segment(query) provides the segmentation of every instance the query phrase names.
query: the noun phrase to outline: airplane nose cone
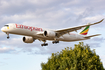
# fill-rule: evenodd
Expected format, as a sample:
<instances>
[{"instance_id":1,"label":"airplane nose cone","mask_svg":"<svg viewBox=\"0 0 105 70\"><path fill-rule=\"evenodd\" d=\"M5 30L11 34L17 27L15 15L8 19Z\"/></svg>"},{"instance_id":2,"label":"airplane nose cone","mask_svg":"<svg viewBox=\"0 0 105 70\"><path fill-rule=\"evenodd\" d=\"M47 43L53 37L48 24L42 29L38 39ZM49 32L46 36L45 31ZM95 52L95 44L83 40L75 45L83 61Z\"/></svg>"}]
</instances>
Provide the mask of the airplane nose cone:
<instances>
[{"instance_id":1,"label":"airplane nose cone","mask_svg":"<svg viewBox=\"0 0 105 70\"><path fill-rule=\"evenodd\" d=\"M4 31L4 28L1 28L1 31Z\"/></svg>"}]
</instances>

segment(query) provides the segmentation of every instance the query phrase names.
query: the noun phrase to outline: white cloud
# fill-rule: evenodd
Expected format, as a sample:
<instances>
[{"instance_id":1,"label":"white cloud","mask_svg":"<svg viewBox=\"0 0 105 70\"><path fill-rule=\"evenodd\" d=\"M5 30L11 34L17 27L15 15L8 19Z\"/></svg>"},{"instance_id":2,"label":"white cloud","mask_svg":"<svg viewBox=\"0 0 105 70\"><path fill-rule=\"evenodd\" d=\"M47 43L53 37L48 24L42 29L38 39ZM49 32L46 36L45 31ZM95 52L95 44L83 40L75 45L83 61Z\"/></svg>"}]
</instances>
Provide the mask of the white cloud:
<instances>
[{"instance_id":1,"label":"white cloud","mask_svg":"<svg viewBox=\"0 0 105 70\"><path fill-rule=\"evenodd\" d=\"M0 37L2 37L6 34L5 33L0 32Z\"/></svg>"},{"instance_id":2,"label":"white cloud","mask_svg":"<svg viewBox=\"0 0 105 70\"><path fill-rule=\"evenodd\" d=\"M98 15L91 17L87 17L82 20L91 21L97 21L103 19L105 16L103 15Z\"/></svg>"},{"instance_id":3,"label":"white cloud","mask_svg":"<svg viewBox=\"0 0 105 70\"><path fill-rule=\"evenodd\" d=\"M0 53L10 53L11 51L15 51L15 49L13 48L2 47L4 48L0 48Z\"/></svg>"},{"instance_id":4,"label":"white cloud","mask_svg":"<svg viewBox=\"0 0 105 70\"><path fill-rule=\"evenodd\" d=\"M65 3L66 2L62 3L61 4L61 5L66 6L68 6L69 4L69 6L78 4L82 1L78 0L71 0L69 1Z\"/></svg>"},{"instance_id":5,"label":"white cloud","mask_svg":"<svg viewBox=\"0 0 105 70\"><path fill-rule=\"evenodd\" d=\"M43 6L44 4L44 6L53 2L57 0L26 0L29 2L36 5L40 5Z\"/></svg>"},{"instance_id":6,"label":"white cloud","mask_svg":"<svg viewBox=\"0 0 105 70\"><path fill-rule=\"evenodd\" d=\"M8 64L4 62L0 62L0 66L3 66L8 65Z\"/></svg>"}]
</instances>

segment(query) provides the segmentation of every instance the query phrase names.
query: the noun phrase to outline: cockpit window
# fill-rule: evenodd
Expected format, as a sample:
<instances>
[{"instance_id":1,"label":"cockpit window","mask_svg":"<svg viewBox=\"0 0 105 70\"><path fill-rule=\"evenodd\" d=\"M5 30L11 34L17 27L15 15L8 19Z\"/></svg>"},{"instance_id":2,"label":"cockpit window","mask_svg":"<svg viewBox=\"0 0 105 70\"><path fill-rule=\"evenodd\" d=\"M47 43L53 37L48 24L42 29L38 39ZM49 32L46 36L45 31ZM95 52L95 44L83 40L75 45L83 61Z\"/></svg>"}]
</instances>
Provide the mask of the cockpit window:
<instances>
[{"instance_id":1,"label":"cockpit window","mask_svg":"<svg viewBox=\"0 0 105 70\"><path fill-rule=\"evenodd\" d=\"M9 25L4 25L5 27L9 27Z\"/></svg>"}]
</instances>

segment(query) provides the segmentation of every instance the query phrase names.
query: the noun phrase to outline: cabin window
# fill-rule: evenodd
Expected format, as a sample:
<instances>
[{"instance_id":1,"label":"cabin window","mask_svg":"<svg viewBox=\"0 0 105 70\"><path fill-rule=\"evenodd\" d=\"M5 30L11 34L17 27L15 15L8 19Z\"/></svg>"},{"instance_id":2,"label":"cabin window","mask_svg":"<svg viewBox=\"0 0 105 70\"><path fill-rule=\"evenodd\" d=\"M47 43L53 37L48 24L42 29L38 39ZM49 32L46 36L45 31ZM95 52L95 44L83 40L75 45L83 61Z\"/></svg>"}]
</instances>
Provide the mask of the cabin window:
<instances>
[{"instance_id":1,"label":"cabin window","mask_svg":"<svg viewBox=\"0 0 105 70\"><path fill-rule=\"evenodd\" d=\"M4 25L5 27L9 27L9 25Z\"/></svg>"}]
</instances>

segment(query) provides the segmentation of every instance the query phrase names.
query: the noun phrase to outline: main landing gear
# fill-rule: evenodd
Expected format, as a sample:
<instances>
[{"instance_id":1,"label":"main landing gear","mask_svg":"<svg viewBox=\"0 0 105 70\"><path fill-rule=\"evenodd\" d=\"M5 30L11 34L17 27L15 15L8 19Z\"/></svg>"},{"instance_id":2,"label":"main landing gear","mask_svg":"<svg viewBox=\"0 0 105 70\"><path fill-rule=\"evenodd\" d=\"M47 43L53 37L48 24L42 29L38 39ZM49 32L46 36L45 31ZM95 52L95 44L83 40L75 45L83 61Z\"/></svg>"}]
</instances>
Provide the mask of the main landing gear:
<instances>
[{"instance_id":1,"label":"main landing gear","mask_svg":"<svg viewBox=\"0 0 105 70\"><path fill-rule=\"evenodd\" d=\"M55 44L59 43L59 39L58 41L57 38L54 38L54 41L51 43Z\"/></svg>"},{"instance_id":2,"label":"main landing gear","mask_svg":"<svg viewBox=\"0 0 105 70\"><path fill-rule=\"evenodd\" d=\"M7 39L11 38L9 37L9 33L5 33L7 34Z\"/></svg>"},{"instance_id":3,"label":"main landing gear","mask_svg":"<svg viewBox=\"0 0 105 70\"><path fill-rule=\"evenodd\" d=\"M59 41L54 41L51 43L55 44L59 43Z\"/></svg>"},{"instance_id":4,"label":"main landing gear","mask_svg":"<svg viewBox=\"0 0 105 70\"><path fill-rule=\"evenodd\" d=\"M40 45L43 46L48 46L48 43L46 43L45 44L46 40L43 40L44 43L43 44Z\"/></svg>"},{"instance_id":5,"label":"main landing gear","mask_svg":"<svg viewBox=\"0 0 105 70\"><path fill-rule=\"evenodd\" d=\"M48 46L48 43L46 43L45 44L46 40L42 40L44 43L40 45L43 46ZM60 42L56 39L51 43L56 44Z\"/></svg>"}]
</instances>

